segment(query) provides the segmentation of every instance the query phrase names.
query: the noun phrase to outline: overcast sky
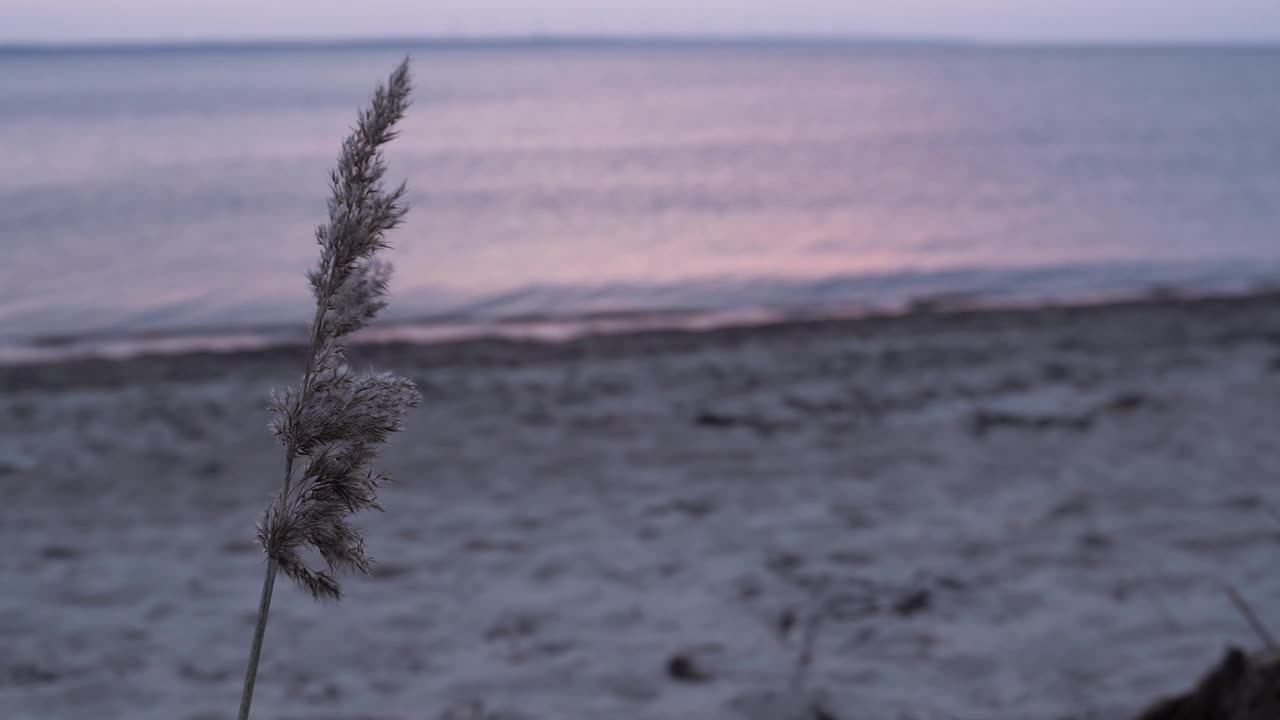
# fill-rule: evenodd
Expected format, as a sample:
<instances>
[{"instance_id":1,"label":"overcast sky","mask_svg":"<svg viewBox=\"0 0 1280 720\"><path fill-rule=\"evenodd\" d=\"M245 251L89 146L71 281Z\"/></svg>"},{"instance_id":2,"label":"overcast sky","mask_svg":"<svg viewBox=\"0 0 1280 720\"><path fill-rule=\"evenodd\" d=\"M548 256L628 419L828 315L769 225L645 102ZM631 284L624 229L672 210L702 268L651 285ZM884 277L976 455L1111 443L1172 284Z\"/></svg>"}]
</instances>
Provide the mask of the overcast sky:
<instances>
[{"instance_id":1,"label":"overcast sky","mask_svg":"<svg viewBox=\"0 0 1280 720\"><path fill-rule=\"evenodd\" d=\"M1280 40L1280 0L0 0L0 41L133 40L543 34L652 34L957 36L982 39L1139 40L1249 41Z\"/></svg>"}]
</instances>

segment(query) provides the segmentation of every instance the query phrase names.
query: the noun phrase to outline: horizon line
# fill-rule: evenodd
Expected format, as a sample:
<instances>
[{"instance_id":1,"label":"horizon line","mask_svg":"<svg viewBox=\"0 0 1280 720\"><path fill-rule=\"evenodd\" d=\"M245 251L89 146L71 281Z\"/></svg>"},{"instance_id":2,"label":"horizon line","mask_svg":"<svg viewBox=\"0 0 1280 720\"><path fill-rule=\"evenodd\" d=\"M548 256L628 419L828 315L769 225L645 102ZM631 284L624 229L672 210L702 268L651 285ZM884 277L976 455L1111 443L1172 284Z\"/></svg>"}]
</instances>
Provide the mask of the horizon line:
<instances>
[{"instance_id":1,"label":"horizon line","mask_svg":"<svg viewBox=\"0 0 1280 720\"><path fill-rule=\"evenodd\" d=\"M529 33L521 34L432 35L410 36L223 37L158 39L143 38L40 40L29 41L0 38L0 53L113 52L267 50L434 48L536 47L685 46L731 46L735 45L966 48L1097 48L1101 49L1174 48L1243 49L1280 48L1280 38L1136 38L1130 39L1048 38L991 38L937 35L819 34L705 34L658 33L650 34L570 33Z\"/></svg>"}]
</instances>

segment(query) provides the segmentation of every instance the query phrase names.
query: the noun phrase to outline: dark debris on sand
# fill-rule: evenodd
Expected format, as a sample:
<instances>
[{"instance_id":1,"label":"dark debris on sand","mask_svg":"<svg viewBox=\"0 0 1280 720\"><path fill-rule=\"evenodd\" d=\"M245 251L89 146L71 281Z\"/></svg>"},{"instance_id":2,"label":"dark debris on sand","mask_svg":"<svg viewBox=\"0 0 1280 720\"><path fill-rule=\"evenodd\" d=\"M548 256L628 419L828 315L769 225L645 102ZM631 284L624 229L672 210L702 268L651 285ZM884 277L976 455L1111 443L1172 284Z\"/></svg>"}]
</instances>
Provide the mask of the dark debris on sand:
<instances>
[{"instance_id":1,"label":"dark debris on sand","mask_svg":"<svg viewBox=\"0 0 1280 720\"><path fill-rule=\"evenodd\" d=\"M1252 658L1236 648L1230 648L1219 663L1188 693L1159 701L1139 716L1139 720L1280 720L1280 658Z\"/></svg>"}]
</instances>

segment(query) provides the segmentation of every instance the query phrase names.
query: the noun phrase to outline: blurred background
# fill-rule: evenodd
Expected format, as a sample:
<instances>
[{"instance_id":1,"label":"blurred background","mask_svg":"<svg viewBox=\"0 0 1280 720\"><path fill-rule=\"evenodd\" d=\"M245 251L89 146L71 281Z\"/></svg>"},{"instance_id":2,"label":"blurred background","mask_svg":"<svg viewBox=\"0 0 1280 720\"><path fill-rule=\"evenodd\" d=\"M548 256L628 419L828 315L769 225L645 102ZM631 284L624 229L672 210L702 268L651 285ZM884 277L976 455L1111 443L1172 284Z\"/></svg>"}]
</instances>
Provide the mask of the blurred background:
<instances>
[{"instance_id":1,"label":"blurred background","mask_svg":"<svg viewBox=\"0 0 1280 720\"><path fill-rule=\"evenodd\" d=\"M7 10L0 54L0 142L8 169L0 183L0 222L8 254L0 270L0 331L9 357L34 357L14 344L102 335L206 331L203 340L299 322L308 300L296 276L314 251L307 238L323 216L326 177L337 143L369 88L403 54L414 56L418 101L392 157L392 175L406 177L414 210L396 245L393 320L433 320L417 336L492 332L494 319L552 320L524 332L574 332L591 312L644 322L791 315L890 309L939 297L986 303L1100 299L1171 288L1196 292L1255 289L1279 278L1280 94L1272 81L1280 64L1280 11L1266 2L1055 3L798 2L782 7L752 2L609 4L587 2L434 4L382 1L357 12L338 3L196 3L179 9L139 0L111 5L21 2Z\"/></svg>"},{"instance_id":2,"label":"blurred background","mask_svg":"<svg viewBox=\"0 0 1280 720\"><path fill-rule=\"evenodd\" d=\"M352 364L403 373L425 397L378 463L398 481L380 494L387 512L358 516L376 564L368 576L344 579L344 602L322 606L287 582L278 583L253 707L255 720L848 720L852 718L1130 720L1158 698L1187 689L1231 647L1240 647L1204 708L1252 708L1254 715L1178 715L1176 720L1274 720L1280 670L1265 627L1280 628L1280 453L1280 4L1274 0L366 0L3 0L0 4L0 703L0 720L218 720L232 716L240 691L265 563L254 522L281 482L282 449L267 430L269 393L299 380L313 308L304 274L316 261L315 227L326 221L327 175L359 109L404 55L412 57L415 102L386 153L390 180L407 180L410 215L393 234L391 307L351 350Z\"/></svg>"}]
</instances>

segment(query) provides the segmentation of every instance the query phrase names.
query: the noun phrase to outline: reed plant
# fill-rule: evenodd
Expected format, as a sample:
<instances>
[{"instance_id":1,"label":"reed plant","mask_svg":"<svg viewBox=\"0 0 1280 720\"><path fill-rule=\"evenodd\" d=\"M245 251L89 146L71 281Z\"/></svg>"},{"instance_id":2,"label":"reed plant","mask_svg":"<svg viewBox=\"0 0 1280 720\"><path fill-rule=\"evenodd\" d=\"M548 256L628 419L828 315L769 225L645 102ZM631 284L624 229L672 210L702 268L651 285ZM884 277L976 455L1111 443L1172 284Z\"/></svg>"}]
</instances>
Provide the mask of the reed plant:
<instances>
[{"instance_id":1,"label":"reed plant","mask_svg":"<svg viewBox=\"0 0 1280 720\"><path fill-rule=\"evenodd\" d=\"M336 168L331 172L327 222L317 228L315 235L321 251L318 263L307 275L316 304L304 370L299 384L274 392L270 401L272 431L285 448L283 487L261 515L257 534L266 556L266 570L239 711L240 720L248 719L277 574L293 579L317 600L338 600L341 596L340 574L370 571L363 532L349 522L352 514L378 508L377 489L389 479L373 467L379 450L420 399L413 382L390 373L354 370L346 358L350 335L371 321L385 305L391 266L377 255L388 246L385 234L400 225L406 213L404 183L390 189L383 183L387 167L380 148L396 137L395 126L408 108L411 86L407 57L375 92L368 107L360 111L355 127L342 144ZM316 568L303 557L308 550L319 556Z\"/></svg>"}]
</instances>

